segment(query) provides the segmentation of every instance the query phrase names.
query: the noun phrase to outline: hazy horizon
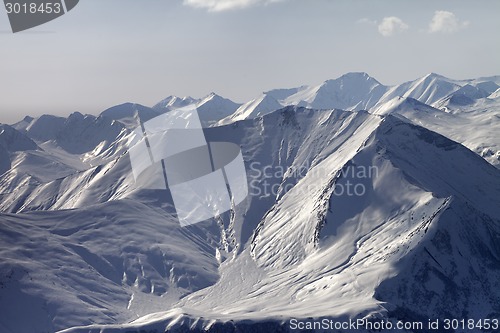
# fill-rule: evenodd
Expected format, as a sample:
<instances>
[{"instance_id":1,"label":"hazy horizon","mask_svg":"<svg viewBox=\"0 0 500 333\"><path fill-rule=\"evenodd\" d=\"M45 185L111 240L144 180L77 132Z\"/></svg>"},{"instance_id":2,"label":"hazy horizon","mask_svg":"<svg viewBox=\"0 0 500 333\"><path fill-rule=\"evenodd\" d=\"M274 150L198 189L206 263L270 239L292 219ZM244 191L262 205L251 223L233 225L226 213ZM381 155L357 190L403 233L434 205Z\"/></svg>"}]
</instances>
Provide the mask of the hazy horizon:
<instances>
[{"instance_id":1,"label":"hazy horizon","mask_svg":"<svg viewBox=\"0 0 500 333\"><path fill-rule=\"evenodd\" d=\"M69 13L49 23L23 33L11 34L5 10L0 16L0 41L2 45L0 85L2 92L0 103L0 123L14 123L26 115L35 116L46 113L64 115L74 112L97 114L114 105L130 102L151 106L169 95L201 97L213 92L240 103L250 100L266 90L316 84L352 72L366 72L385 85L393 85L416 79L432 72L454 79L467 79L500 74L500 63L497 58L500 48L495 35L500 28L497 18L500 4L488 1L429 1L419 2L298 0L226 0L222 1L180 0L162 2L149 0L84 0Z\"/></svg>"}]
</instances>

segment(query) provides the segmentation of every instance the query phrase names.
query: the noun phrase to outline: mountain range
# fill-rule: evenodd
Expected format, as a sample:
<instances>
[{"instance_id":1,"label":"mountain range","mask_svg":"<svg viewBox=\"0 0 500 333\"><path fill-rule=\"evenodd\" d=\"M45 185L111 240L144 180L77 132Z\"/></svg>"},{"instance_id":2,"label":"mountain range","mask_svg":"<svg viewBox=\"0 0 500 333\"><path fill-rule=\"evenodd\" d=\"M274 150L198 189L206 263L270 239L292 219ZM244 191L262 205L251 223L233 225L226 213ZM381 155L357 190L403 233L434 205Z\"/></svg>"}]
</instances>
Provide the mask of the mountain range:
<instances>
[{"instance_id":1,"label":"mountain range","mask_svg":"<svg viewBox=\"0 0 500 333\"><path fill-rule=\"evenodd\" d=\"M74 113L66 118L49 115L26 118L15 124L0 126L0 333L67 332L289 332L291 319L310 320L325 318L339 322L351 320L422 322L450 318L479 320L500 318L500 76L455 81L434 73L396 86L386 86L365 73L350 73L317 85L271 90L242 105L213 93L201 99L171 96L150 107L129 103L111 107L97 116ZM196 106L207 142L233 142L240 147L247 172L249 195L245 201L218 217L187 227L180 227L171 194L145 177L136 181L131 170L128 143L139 124L185 106ZM470 332L488 331L474 327ZM363 327L355 332L371 332Z\"/></svg>"}]
</instances>

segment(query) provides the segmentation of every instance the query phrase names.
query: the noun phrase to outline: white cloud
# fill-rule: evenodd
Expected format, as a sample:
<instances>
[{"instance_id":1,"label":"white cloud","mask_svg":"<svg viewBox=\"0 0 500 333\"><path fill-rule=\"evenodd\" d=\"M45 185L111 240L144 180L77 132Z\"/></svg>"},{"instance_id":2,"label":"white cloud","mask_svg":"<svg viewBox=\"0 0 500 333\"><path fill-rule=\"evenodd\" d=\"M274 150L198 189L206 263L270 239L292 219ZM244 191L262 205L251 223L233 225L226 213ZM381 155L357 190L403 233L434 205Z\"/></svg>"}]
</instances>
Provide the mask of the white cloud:
<instances>
[{"instance_id":1,"label":"white cloud","mask_svg":"<svg viewBox=\"0 0 500 333\"><path fill-rule=\"evenodd\" d=\"M391 16L393 17L385 17L378 26L378 30L380 34L381 34L385 37L388 37L394 35L394 34L402 32L408 29L409 27L406 23L399 18L397 17Z\"/></svg>"},{"instance_id":2,"label":"white cloud","mask_svg":"<svg viewBox=\"0 0 500 333\"><path fill-rule=\"evenodd\" d=\"M434 16L431 21L429 25L429 33L453 33L458 31L466 27L470 23L467 21L462 21L457 18L454 13L447 11L435 11Z\"/></svg>"},{"instance_id":3,"label":"white cloud","mask_svg":"<svg viewBox=\"0 0 500 333\"><path fill-rule=\"evenodd\" d=\"M222 11L236 9L241 9L255 5L265 5L271 3L278 2L284 0L184 0L184 4L192 7L199 8L207 9L209 11Z\"/></svg>"}]
</instances>

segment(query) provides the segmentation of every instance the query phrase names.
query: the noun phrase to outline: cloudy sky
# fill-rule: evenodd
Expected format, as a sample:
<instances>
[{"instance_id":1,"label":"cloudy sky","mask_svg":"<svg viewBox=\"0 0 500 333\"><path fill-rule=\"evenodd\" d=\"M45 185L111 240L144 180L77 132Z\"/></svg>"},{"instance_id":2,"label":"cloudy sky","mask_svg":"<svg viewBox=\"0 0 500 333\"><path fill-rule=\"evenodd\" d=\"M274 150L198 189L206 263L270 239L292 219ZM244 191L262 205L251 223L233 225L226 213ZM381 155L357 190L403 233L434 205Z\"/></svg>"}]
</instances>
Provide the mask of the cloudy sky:
<instances>
[{"instance_id":1,"label":"cloudy sky","mask_svg":"<svg viewBox=\"0 0 500 333\"><path fill-rule=\"evenodd\" d=\"M500 1L425 0L421 1L389 0L82 0L78 6L66 15L49 23L26 32L12 35L5 10L0 13L0 122L12 123L26 115L36 116L45 113L66 115L74 111L97 114L107 107L129 101L151 106L168 95L201 97L213 91L238 102L244 102L269 89L319 83L351 71L364 71L388 85L409 81L433 71L457 79L500 74L500 41L497 36L500 29Z\"/></svg>"}]
</instances>

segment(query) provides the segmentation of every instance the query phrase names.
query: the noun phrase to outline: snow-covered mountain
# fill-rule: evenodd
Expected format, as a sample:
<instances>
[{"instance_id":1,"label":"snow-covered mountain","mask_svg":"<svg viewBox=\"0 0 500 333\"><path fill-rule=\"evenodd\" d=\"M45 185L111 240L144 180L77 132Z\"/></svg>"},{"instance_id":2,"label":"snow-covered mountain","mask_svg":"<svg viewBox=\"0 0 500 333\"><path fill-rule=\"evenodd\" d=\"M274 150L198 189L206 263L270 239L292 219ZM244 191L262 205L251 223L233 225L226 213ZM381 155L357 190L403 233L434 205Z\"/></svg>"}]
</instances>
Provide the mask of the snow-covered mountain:
<instances>
[{"instance_id":1,"label":"snow-covered mountain","mask_svg":"<svg viewBox=\"0 0 500 333\"><path fill-rule=\"evenodd\" d=\"M141 119L171 111L184 103L172 97L161 107L149 108L127 103L107 110L97 117L75 113L67 118L44 116L0 127L0 277L0 333L74 332L290 332L289 319L327 318L337 321L356 319L407 321L466 317L470 319L499 318L500 247L500 169L496 168L500 157L500 102L483 87L493 88L494 78L456 81L434 74L396 87L387 87L363 73L355 73L312 87L273 90L242 106L214 94L200 100L184 99L185 105L196 105L205 127L204 132L207 142L233 142L240 147L247 172L249 196L242 204L214 219L183 228L178 223L170 191L158 188L151 170L135 181L127 150L137 110ZM473 103L437 105L461 95L474 99ZM348 111L327 107L329 103L342 103Z\"/></svg>"},{"instance_id":2,"label":"snow-covered mountain","mask_svg":"<svg viewBox=\"0 0 500 333\"><path fill-rule=\"evenodd\" d=\"M202 125L206 127L227 124L237 121L262 116L287 106L301 106L316 109L341 109L351 111L365 110L370 111L377 109L398 97L411 98L440 109L446 108L452 111L465 106L470 106L486 97L495 98L495 92L500 86L500 76L495 76L461 80L450 79L435 73L431 73L415 80L406 82L395 86L387 86L382 84L374 78L363 72L355 72L345 74L338 78L325 81L318 85L305 85L293 88L272 89L241 105L219 95L212 93L202 98L169 96L157 103L151 108L139 104L127 103L115 106L104 111L101 115L119 121L129 127L137 126L137 112L141 121L146 121L159 114L191 105L199 108ZM21 121L16 126L24 127L27 121Z\"/></svg>"},{"instance_id":3,"label":"snow-covered mountain","mask_svg":"<svg viewBox=\"0 0 500 333\"><path fill-rule=\"evenodd\" d=\"M212 93L207 96L195 104L199 114L200 120L204 126L209 126L233 114L239 108L241 104L236 103L228 99L222 97L214 93Z\"/></svg>"},{"instance_id":4,"label":"snow-covered mountain","mask_svg":"<svg viewBox=\"0 0 500 333\"><path fill-rule=\"evenodd\" d=\"M384 94L387 91L387 87L381 84L376 80L365 73L348 73L334 80L329 80L317 86L307 87L288 97L283 100L284 105L296 105L308 107L316 109L325 109L334 108L346 110L367 110L374 106Z\"/></svg>"},{"instance_id":5,"label":"snow-covered mountain","mask_svg":"<svg viewBox=\"0 0 500 333\"><path fill-rule=\"evenodd\" d=\"M304 86L294 88L269 90L258 97L244 104L234 113L222 120L218 124L226 124L236 121L262 116L286 106L302 106L315 109L340 109L352 111L366 110L370 112L377 109L398 97L411 98L437 108L459 109L465 106L471 106L478 101L488 97L493 98L499 86L500 81L498 76L487 77L475 79L459 80L450 79L435 73L428 74L418 79L393 86L385 86L365 73L348 73L336 79L326 81L318 85Z\"/></svg>"}]
</instances>

